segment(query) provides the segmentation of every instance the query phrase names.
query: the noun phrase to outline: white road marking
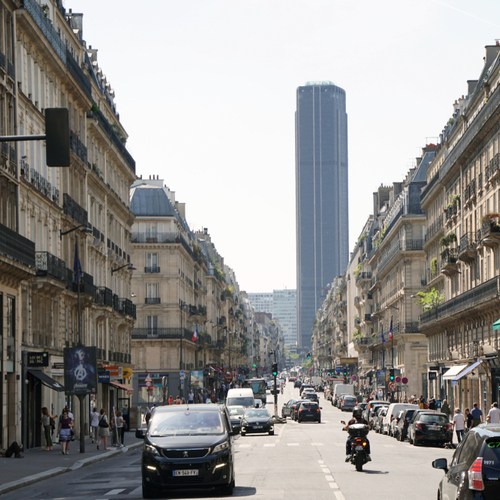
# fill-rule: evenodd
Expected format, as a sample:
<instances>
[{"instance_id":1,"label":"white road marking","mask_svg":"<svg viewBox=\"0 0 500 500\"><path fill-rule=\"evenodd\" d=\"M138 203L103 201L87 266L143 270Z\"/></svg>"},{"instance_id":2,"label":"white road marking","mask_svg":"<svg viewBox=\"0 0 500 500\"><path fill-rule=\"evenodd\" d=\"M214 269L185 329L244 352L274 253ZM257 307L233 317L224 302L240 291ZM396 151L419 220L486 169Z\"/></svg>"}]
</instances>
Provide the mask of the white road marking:
<instances>
[{"instance_id":1,"label":"white road marking","mask_svg":"<svg viewBox=\"0 0 500 500\"><path fill-rule=\"evenodd\" d=\"M334 492L337 500L346 500L345 497L342 492L338 491L336 491Z\"/></svg>"},{"instance_id":2,"label":"white road marking","mask_svg":"<svg viewBox=\"0 0 500 500\"><path fill-rule=\"evenodd\" d=\"M320 464L324 464L324 461L322 460L318 460L319 465Z\"/></svg>"},{"instance_id":3,"label":"white road marking","mask_svg":"<svg viewBox=\"0 0 500 500\"><path fill-rule=\"evenodd\" d=\"M299 443L287 443L288 446L299 446Z\"/></svg>"},{"instance_id":4,"label":"white road marking","mask_svg":"<svg viewBox=\"0 0 500 500\"><path fill-rule=\"evenodd\" d=\"M122 489L114 489L105 494L107 496L113 495L117 495L122 492L126 490L124 488Z\"/></svg>"},{"instance_id":5,"label":"white road marking","mask_svg":"<svg viewBox=\"0 0 500 500\"><path fill-rule=\"evenodd\" d=\"M328 468L324 468L323 467L322 472L326 474L330 474L330 470Z\"/></svg>"},{"instance_id":6,"label":"white road marking","mask_svg":"<svg viewBox=\"0 0 500 500\"><path fill-rule=\"evenodd\" d=\"M142 495L142 486L139 486L139 487L129 493L130 496L141 495Z\"/></svg>"},{"instance_id":7,"label":"white road marking","mask_svg":"<svg viewBox=\"0 0 500 500\"><path fill-rule=\"evenodd\" d=\"M324 443L311 443L312 446L324 446Z\"/></svg>"},{"instance_id":8,"label":"white road marking","mask_svg":"<svg viewBox=\"0 0 500 500\"><path fill-rule=\"evenodd\" d=\"M334 482L330 482L329 484L331 488L331 489L335 489L337 490L339 489L337 484ZM332 479L333 481L333 478Z\"/></svg>"},{"instance_id":9,"label":"white road marking","mask_svg":"<svg viewBox=\"0 0 500 500\"><path fill-rule=\"evenodd\" d=\"M273 443L271 444L267 443L263 445L265 446L263 447L275 447L275 444Z\"/></svg>"}]
</instances>

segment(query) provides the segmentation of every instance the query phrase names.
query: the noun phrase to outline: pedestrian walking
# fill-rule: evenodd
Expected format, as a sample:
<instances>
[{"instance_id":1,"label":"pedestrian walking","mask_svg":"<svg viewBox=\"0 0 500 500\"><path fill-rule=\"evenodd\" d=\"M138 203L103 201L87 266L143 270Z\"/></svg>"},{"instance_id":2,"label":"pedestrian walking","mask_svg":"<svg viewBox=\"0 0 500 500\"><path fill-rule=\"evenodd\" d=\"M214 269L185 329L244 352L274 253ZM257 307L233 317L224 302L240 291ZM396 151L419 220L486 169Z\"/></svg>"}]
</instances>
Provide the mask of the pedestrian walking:
<instances>
[{"instance_id":1,"label":"pedestrian walking","mask_svg":"<svg viewBox=\"0 0 500 500\"><path fill-rule=\"evenodd\" d=\"M148 425L151 418L151 411L148 407L147 410L147 411L145 415L145 419L146 425Z\"/></svg>"},{"instance_id":2,"label":"pedestrian walking","mask_svg":"<svg viewBox=\"0 0 500 500\"><path fill-rule=\"evenodd\" d=\"M121 411L117 411L116 414L116 424L117 432L118 446L121 447L124 445L124 433L126 425L126 423L124 419L123 420L123 415Z\"/></svg>"},{"instance_id":3,"label":"pedestrian walking","mask_svg":"<svg viewBox=\"0 0 500 500\"><path fill-rule=\"evenodd\" d=\"M444 399L442 403L441 410L441 412L446 414L448 417L449 420L450 416L451 410L447 401L447 399Z\"/></svg>"},{"instance_id":4,"label":"pedestrian walking","mask_svg":"<svg viewBox=\"0 0 500 500\"><path fill-rule=\"evenodd\" d=\"M98 440L99 419L99 414L96 407L94 407L92 413L91 411L90 420L91 431L92 443L93 443Z\"/></svg>"},{"instance_id":5,"label":"pedestrian walking","mask_svg":"<svg viewBox=\"0 0 500 500\"><path fill-rule=\"evenodd\" d=\"M455 414L453 418L453 427L455 430L457 436L458 444L460 444L460 443L463 438L465 430L465 418L463 414L461 412L460 408L456 408L455 410Z\"/></svg>"},{"instance_id":6,"label":"pedestrian walking","mask_svg":"<svg viewBox=\"0 0 500 500\"><path fill-rule=\"evenodd\" d=\"M41 423L44 429L45 441L46 446L45 450L50 452L53 448L51 433L52 433L51 420L53 420L47 408L43 407L41 410L42 412L42 416Z\"/></svg>"},{"instance_id":7,"label":"pedestrian walking","mask_svg":"<svg viewBox=\"0 0 500 500\"><path fill-rule=\"evenodd\" d=\"M99 422L99 428L100 426L99 433L100 437L97 446L97 450L99 450L99 447L102 441L104 441L104 450L108 450L107 445L107 440L110 433L110 425L108 421L106 413L104 409L101 409L100 413Z\"/></svg>"},{"instance_id":8,"label":"pedestrian walking","mask_svg":"<svg viewBox=\"0 0 500 500\"><path fill-rule=\"evenodd\" d=\"M500 410L498 407L498 403L494 402L487 416L487 422L490 423L500 423Z\"/></svg>"},{"instance_id":9,"label":"pedestrian walking","mask_svg":"<svg viewBox=\"0 0 500 500\"><path fill-rule=\"evenodd\" d=\"M193 404L194 402L194 394L192 390L193 389L191 389L188 395L188 404Z\"/></svg>"},{"instance_id":10,"label":"pedestrian walking","mask_svg":"<svg viewBox=\"0 0 500 500\"><path fill-rule=\"evenodd\" d=\"M470 430L472 428L473 420L469 407L465 409L466 427L466 432Z\"/></svg>"},{"instance_id":11,"label":"pedestrian walking","mask_svg":"<svg viewBox=\"0 0 500 500\"><path fill-rule=\"evenodd\" d=\"M74 434L74 424L73 419L69 417L68 412L65 408L62 413L61 418L59 421L58 429L57 433L59 437L59 442L62 443L62 455L69 455L69 443L75 439Z\"/></svg>"},{"instance_id":12,"label":"pedestrian walking","mask_svg":"<svg viewBox=\"0 0 500 500\"><path fill-rule=\"evenodd\" d=\"M473 408L470 413L471 413L473 419L473 423L472 427L475 427L481 423L483 419L483 414L481 410L478 407L477 403L473 403Z\"/></svg>"}]
</instances>

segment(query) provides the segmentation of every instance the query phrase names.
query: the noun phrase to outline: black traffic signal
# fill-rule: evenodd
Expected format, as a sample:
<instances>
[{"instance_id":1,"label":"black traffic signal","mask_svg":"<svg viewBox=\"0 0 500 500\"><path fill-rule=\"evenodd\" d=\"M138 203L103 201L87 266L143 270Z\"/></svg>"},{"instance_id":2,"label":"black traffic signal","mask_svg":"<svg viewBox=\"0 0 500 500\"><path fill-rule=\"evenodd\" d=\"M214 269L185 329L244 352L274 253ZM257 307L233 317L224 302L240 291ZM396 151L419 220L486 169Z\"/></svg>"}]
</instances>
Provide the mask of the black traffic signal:
<instances>
[{"instance_id":1,"label":"black traffic signal","mask_svg":"<svg viewBox=\"0 0 500 500\"><path fill-rule=\"evenodd\" d=\"M395 372L394 368L390 368L389 371L389 378L391 382L393 382L395 378L394 370Z\"/></svg>"},{"instance_id":2,"label":"black traffic signal","mask_svg":"<svg viewBox=\"0 0 500 500\"><path fill-rule=\"evenodd\" d=\"M344 367L343 371L343 375L346 376L347 376L348 372L348 368L346 367Z\"/></svg>"},{"instance_id":3,"label":"black traffic signal","mask_svg":"<svg viewBox=\"0 0 500 500\"><path fill-rule=\"evenodd\" d=\"M45 113L46 137L46 162L48 167L70 167L70 139L69 116L69 112L67 108L46 108Z\"/></svg>"},{"instance_id":4,"label":"black traffic signal","mask_svg":"<svg viewBox=\"0 0 500 500\"><path fill-rule=\"evenodd\" d=\"M273 376L277 376L277 369L278 371L277 363L273 363L272 368L272 372Z\"/></svg>"}]
</instances>

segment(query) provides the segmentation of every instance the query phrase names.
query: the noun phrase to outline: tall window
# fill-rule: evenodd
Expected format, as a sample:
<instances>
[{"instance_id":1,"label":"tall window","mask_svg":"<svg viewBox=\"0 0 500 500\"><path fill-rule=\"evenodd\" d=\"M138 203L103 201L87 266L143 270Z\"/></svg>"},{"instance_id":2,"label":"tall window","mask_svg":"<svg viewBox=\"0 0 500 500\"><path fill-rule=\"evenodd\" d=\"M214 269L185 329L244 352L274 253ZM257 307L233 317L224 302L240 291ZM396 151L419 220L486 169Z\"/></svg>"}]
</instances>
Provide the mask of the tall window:
<instances>
[{"instance_id":1,"label":"tall window","mask_svg":"<svg viewBox=\"0 0 500 500\"><path fill-rule=\"evenodd\" d=\"M157 224L155 223L147 223L146 226L146 238L149 240L153 240L157 238Z\"/></svg>"},{"instance_id":2,"label":"tall window","mask_svg":"<svg viewBox=\"0 0 500 500\"><path fill-rule=\"evenodd\" d=\"M154 273L159 272L158 261L158 253L146 253L146 268L145 272L152 273Z\"/></svg>"},{"instance_id":3,"label":"tall window","mask_svg":"<svg viewBox=\"0 0 500 500\"><path fill-rule=\"evenodd\" d=\"M147 289L146 292L146 303L152 304L156 304L160 303L159 292L159 284L157 283L151 283L146 285Z\"/></svg>"},{"instance_id":4,"label":"tall window","mask_svg":"<svg viewBox=\"0 0 500 500\"><path fill-rule=\"evenodd\" d=\"M148 335L157 335L158 333L158 316L154 315L155 316L148 316L146 317L147 323L147 331Z\"/></svg>"}]
</instances>

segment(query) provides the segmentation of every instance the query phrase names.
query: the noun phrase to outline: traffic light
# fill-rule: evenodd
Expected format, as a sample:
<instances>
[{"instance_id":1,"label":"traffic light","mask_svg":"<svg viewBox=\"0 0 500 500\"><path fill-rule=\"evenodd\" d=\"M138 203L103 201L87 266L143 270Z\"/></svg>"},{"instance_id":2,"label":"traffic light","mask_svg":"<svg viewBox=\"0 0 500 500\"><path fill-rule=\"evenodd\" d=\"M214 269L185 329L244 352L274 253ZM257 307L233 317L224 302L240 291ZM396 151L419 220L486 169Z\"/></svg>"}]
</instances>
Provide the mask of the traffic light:
<instances>
[{"instance_id":1,"label":"traffic light","mask_svg":"<svg viewBox=\"0 0 500 500\"><path fill-rule=\"evenodd\" d=\"M255 368L257 366L256 363L253 363L253 367Z\"/></svg>"},{"instance_id":2,"label":"traffic light","mask_svg":"<svg viewBox=\"0 0 500 500\"><path fill-rule=\"evenodd\" d=\"M272 368L272 372L273 376L277 376L277 369L278 371L277 363L273 363Z\"/></svg>"},{"instance_id":3,"label":"traffic light","mask_svg":"<svg viewBox=\"0 0 500 500\"><path fill-rule=\"evenodd\" d=\"M344 367L343 371L343 375L346 376L347 376L348 372L348 368L346 367Z\"/></svg>"},{"instance_id":4,"label":"traffic light","mask_svg":"<svg viewBox=\"0 0 500 500\"><path fill-rule=\"evenodd\" d=\"M391 382L393 382L395 377L394 370L395 372L394 368L390 368L389 371L389 378Z\"/></svg>"}]
</instances>

